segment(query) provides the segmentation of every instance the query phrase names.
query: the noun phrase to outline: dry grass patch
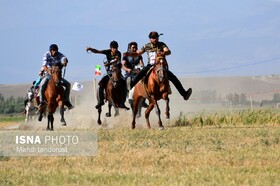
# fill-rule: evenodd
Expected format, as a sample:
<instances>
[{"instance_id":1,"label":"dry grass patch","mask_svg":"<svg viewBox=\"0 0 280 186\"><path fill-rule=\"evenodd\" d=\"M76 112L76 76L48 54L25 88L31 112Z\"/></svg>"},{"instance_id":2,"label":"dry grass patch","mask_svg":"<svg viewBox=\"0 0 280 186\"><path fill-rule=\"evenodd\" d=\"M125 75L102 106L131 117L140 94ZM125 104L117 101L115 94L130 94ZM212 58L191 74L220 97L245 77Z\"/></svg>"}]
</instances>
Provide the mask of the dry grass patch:
<instances>
[{"instance_id":1,"label":"dry grass patch","mask_svg":"<svg viewBox=\"0 0 280 186\"><path fill-rule=\"evenodd\" d=\"M262 128L226 128L169 127L163 131L140 129L132 130L125 128L120 128L105 130L101 129L98 133L98 141L99 147L97 156L90 157L10 157L7 159L2 158L0 162L1 169L0 174L0 182L6 185L40 185L44 184L51 185L166 185L244 185L280 185L280 180L279 176L280 172L280 146L279 142L280 136L280 127Z\"/></svg>"}]
</instances>

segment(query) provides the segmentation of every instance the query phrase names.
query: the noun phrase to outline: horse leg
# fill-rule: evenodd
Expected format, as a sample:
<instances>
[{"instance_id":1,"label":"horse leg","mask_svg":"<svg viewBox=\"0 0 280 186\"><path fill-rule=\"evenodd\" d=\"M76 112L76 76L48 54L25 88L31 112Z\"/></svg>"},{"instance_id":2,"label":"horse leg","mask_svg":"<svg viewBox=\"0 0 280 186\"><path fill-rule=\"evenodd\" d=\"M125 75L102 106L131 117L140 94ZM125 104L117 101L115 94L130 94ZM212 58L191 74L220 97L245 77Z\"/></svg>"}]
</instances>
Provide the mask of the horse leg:
<instances>
[{"instance_id":1,"label":"horse leg","mask_svg":"<svg viewBox=\"0 0 280 186\"><path fill-rule=\"evenodd\" d=\"M98 120L97 121L100 126L102 124L101 119L101 117L102 107L99 107L98 110Z\"/></svg>"},{"instance_id":2,"label":"horse leg","mask_svg":"<svg viewBox=\"0 0 280 186\"><path fill-rule=\"evenodd\" d=\"M40 112L38 119L38 121L42 121L43 116L43 112Z\"/></svg>"},{"instance_id":3,"label":"horse leg","mask_svg":"<svg viewBox=\"0 0 280 186\"><path fill-rule=\"evenodd\" d=\"M108 104L108 111L105 115L107 116L105 117L111 117L111 109L112 105L109 101Z\"/></svg>"},{"instance_id":4,"label":"horse leg","mask_svg":"<svg viewBox=\"0 0 280 186\"><path fill-rule=\"evenodd\" d=\"M141 117L142 103L144 99L142 98L140 98L138 106L137 118L140 118Z\"/></svg>"},{"instance_id":5,"label":"horse leg","mask_svg":"<svg viewBox=\"0 0 280 186\"><path fill-rule=\"evenodd\" d=\"M164 126L162 125L162 121L160 116L161 112L159 107L157 101L155 101L156 109L156 113L158 117L158 122L160 130L164 129Z\"/></svg>"},{"instance_id":6,"label":"horse leg","mask_svg":"<svg viewBox=\"0 0 280 186\"><path fill-rule=\"evenodd\" d=\"M154 107L154 103L151 104L151 101L148 107L145 112L145 115L147 127L149 130L151 128L150 124L149 117L151 111Z\"/></svg>"},{"instance_id":7,"label":"horse leg","mask_svg":"<svg viewBox=\"0 0 280 186\"><path fill-rule=\"evenodd\" d=\"M64 117L64 107L62 106L59 107L60 110L61 120L60 119L62 126L66 126L67 125Z\"/></svg>"},{"instance_id":8,"label":"horse leg","mask_svg":"<svg viewBox=\"0 0 280 186\"><path fill-rule=\"evenodd\" d=\"M170 99L167 97L166 101L165 99L166 104L165 113L166 118L169 119L170 117L170 110L169 103Z\"/></svg>"},{"instance_id":9,"label":"horse leg","mask_svg":"<svg viewBox=\"0 0 280 186\"><path fill-rule=\"evenodd\" d=\"M47 129L45 130L51 130L50 125L51 127L51 113L49 111L48 116L47 125Z\"/></svg>"},{"instance_id":10,"label":"horse leg","mask_svg":"<svg viewBox=\"0 0 280 186\"><path fill-rule=\"evenodd\" d=\"M54 130L53 127L54 120L53 113L51 113L51 119L50 117L51 121L50 119L51 123L51 129L49 130L53 131Z\"/></svg>"},{"instance_id":11,"label":"horse leg","mask_svg":"<svg viewBox=\"0 0 280 186\"><path fill-rule=\"evenodd\" d=\"M114 107L115 111L115 113L114 117L118 116L119 114L119 108Z\"/></svg>"},{"instance_id":12,"label":"horse leg","mask_svg":"<svg viewBox=\"0 0 280 186\"><path fill-rule=\"evenodd\" d=\"M25 120L25 122L28 122L28 119L29 111L30 110L26 109Z\"/></svg>"},{"instance_id":13,"label":"horse leg","mask_svg":"<svg viewBox=\"0 0 280 186\"><path fill-rule=\"evenodd\" d=\"M136 121L136 114L137 116L139 102L141 98L140 96L136 97L138 96L134 96L134 100L133 107L134 105L133 112L133 116L132 125L132 129L136 128L135 127Z\"/></svg>"}]
</instances>

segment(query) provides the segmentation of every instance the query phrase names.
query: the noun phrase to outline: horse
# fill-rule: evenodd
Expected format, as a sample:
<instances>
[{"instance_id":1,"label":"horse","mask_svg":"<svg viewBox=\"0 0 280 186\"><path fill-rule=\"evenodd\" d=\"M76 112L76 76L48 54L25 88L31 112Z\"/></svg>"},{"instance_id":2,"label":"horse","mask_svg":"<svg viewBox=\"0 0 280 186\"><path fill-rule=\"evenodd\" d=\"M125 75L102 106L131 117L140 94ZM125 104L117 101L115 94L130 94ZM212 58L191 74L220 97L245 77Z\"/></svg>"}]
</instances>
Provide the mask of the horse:
<instances>
[{"instance_id":1,"label":"horse","mask_svg":"<svg viewBox=\"0 0 280 186\"><path fill-rule=\"evenodd\" d=\"M156 107L156 113L158 117L158 121L159 129L164 129L160 115L160 110L159 106L157 102L158 100L162 99L166 101L166 109L165 107L166 113L165 111L166 119L170 117L169 99L168 94L172 93L171 92L167 73L168 69L168 64L166 60L165 56L160 55L158 54L155 60L155 62L153 66L149 72L147 73L146 77L135 85L135 89L133 97L134 99L134 107L133 112L132 129L136 128L135 127L136 121L136 117L139 107L139 103L142 103L143 98L149 99L149 103L148 107L145 112L145 115L147 127L149 129L151 128L149 118L150 113L153 108Z\"/></svg>"},{"instance_id":2,"label":"horse","mask_svg":"<svg viewBox=\"0 0 280 186\"><path fill-rule=\"evenodd\" d=\"M36 108L36 101L34 95L34 93L30 91L27 94L27 102L25 108L26 113L25 116L26 116L25 118L25 122L27 122L33 119L31 118L36 115L38 108L37 106Z\"/></svg>"},{"instance_id":3,"label":"horse","mask_svg":"<svg viewBox=\"0 0 280 186\"><path fill-rule=\"evenodd\" d=\"M121 70L119 66L117 65L113 65L112 68L112 75L109 75L108 73L109 79L105 87L105 95L104 97L105 101L108 101L108 112L106 113L106 117L111 117L111 111L112 105L115 109L115 115L113 116L118 116L119 114L119 108L124 108L128 110L130 108L125 107L122 103L124 103L126 99L126 90L127 90L126 86L126 82L122 77ZM102 124L101 119L102 106L98 108L98 117L97 121L100 126Z\"/></svg>"},{"instance_id":4,"label":"horse","mask_svg":"<svg viewBox=\"0 0 280 186\"><path fill-rule=\"evenodd\" d=\"M53 115L57 108L58 106L60 110L61 120L60 120L63 126L67 126L64 117L64 90L62 84L61 86L62 73L61 66L54 66L53 64L51 71L51 78L48 82L46 89L44 93L47 104L48 115L48 119L47 130L53 130L53 125L54 119ZM43 113L47 112L45 107L41 109L40 108L40 112L39 121L41 121Z\"/></svg>"}]
</instances>

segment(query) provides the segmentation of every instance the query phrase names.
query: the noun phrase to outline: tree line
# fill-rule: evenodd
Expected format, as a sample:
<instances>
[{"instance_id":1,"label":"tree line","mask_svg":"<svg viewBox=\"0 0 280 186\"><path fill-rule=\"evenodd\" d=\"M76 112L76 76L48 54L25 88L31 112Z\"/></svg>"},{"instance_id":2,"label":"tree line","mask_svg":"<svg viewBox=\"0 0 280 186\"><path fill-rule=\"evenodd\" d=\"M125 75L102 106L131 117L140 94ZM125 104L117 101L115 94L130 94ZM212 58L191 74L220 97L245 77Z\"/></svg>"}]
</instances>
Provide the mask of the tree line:
<instances>
[{"instance_id":1,"label":"tree line","mask_svg":"<svg viewBox=\"0 0 280 186\"><path fill-rule=\"evenodd\" d=\"M14 98L16 97L10 96L10 97L5 99L3 95L0 92L0 114L10 114L21 113L24 109L24 103L25 97L20 97Z\"/></svg>"},{"instance_id":2,"label":"tree line","mask_svg":"<svg viewBox=\"0 0 280 186\"><path fill-rule=\"evenodd\" d=\"M240 94L236 93L231 93L227 95L223 99L220 95L219 97L216 91L209 90L205 90L203 91L198 91L194 97L193 97L197 102L204 103L224 103L225 101L229 101L234 105L242 104L243 105L248 105L250 104L250 100L248 100L246 95L243 93ZM16 97L10 96L11 97L5 99L3 95L0 92L0 114L14 114L21 113L24 109L24 103L25 97L20 97L14 98ZM271 104L280 103L280 93L274 93L273 96L272 100L264 100L259 104L265 104L269 105Z\"/></svg>"}]
</instances>

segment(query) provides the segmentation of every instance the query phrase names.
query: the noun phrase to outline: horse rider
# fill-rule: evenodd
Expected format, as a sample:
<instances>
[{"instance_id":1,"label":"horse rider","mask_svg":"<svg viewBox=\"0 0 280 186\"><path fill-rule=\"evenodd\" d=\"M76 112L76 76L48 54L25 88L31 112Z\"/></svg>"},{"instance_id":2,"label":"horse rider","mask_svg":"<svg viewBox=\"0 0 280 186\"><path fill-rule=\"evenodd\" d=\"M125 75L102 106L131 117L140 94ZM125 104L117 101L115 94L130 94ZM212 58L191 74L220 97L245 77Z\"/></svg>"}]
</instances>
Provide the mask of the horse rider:
<instances>
[{"instance_id":1,"label":"horse rider","mask_svg":"<svg viewBox=\"0 0 280 186\"><path fill-rule=\"evenodd\" d=\"M87 47L86 50L87 52L90 51L97 54L102 54L106 55L107 62L103 62L107 72L107 75L103 76L103 77L99 82L98 94L98 104L94 107L97 109L99 109L103 104L104 106L104 90L109 80L112 73L112 67L113 65L119 67L117 68L121 69L121 61L120 63L121 57L121 53L118 49L118 44L116 41L112 41L111 43L110 41L110 49L100 50L94 49L96 48ZM121 103L120 108L124 108L127 109L129 108L124 105L125 100Z\"/></svg>"},{"instance_id":2,"label":"horse rider","mask_svg":"<svg viewBox=\"0 0 280 186\"><path fill-rule=\"evenodd\" d=\"M124 77L126 81L127 79L128 78L134 78L137 73L144 67L144 64L142 55L140 55L135 57L131 56L124 56L122 62L122 68L125 72L125 76ZM127 52L131 52L134 53L137 51L138 47L138 46L137 42L133 41L129 43L128 46ZM143 100L142 106L146 108L147 108L148 105L145 102L145 100ZM133 99L129 99L129 103L132 104Z\"/></svg>"},{"instance_id":3,"label":"horse rider","mask_svg":"<svg viewBox=\"0 0 280 186\"><path fill-rule=\"evenodd\" d=\"M53 65L60 65L66 67L68 63L68 59L62 53L58 51L58 46L55 44L51 44L49 48L49 51L44 54L42 67L41 72L43 69L44 73L44 77L45 76L42 80L40 86L40 101L39 108L40 108L45 104L44 97L44 93L46 89L48 82L51 78L51 69ZM71 85L66 79L62 78L61 81L62 85L65 87L64 98L64 104L69 110L75 107L70 103L70 98L69 100Z\"/></svg>"},{"instance_id":4,"label":"horse rider","mask_svg":"<svg viewBox=\"0 0 280 186\"><path fill-rule=\"evenodd\" d=\"M129 78L127 80L127 86L129 89L136 85L138 81L140 81L147 73L152 66L155 60L155 57L156 53L160 53L160 54L165 56L171 54L171 52L167 45L163 42L159 42L159 35L157 32L153 31L149 33L149 36L150 42L144 45L141 49L136 51L137 52L127 52L122 55L127 56L131 56L135 57L141 55L146 52L147 52L148 58L148 63L133 79ZM178 91L184 99L184 100L188 100L190 96L192 93L192 88L189 88L186 92L181 83L178 79L172 72L168 70L168 78L175 86Z\"/></svg>"}]
</instances>

